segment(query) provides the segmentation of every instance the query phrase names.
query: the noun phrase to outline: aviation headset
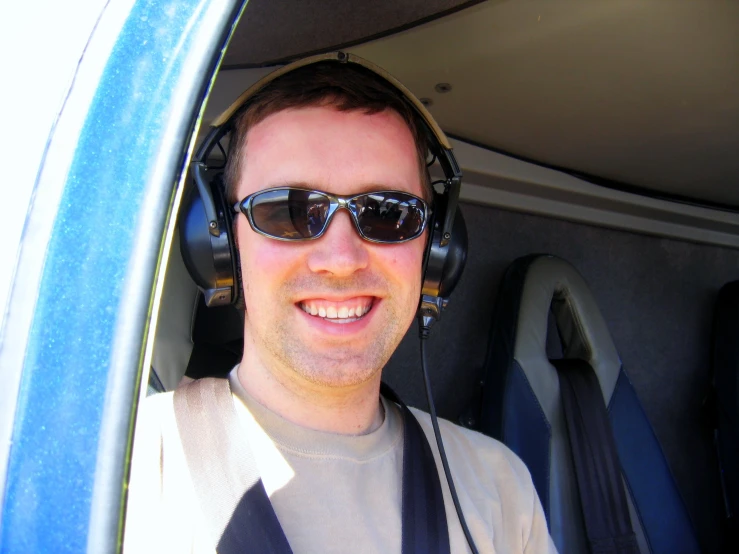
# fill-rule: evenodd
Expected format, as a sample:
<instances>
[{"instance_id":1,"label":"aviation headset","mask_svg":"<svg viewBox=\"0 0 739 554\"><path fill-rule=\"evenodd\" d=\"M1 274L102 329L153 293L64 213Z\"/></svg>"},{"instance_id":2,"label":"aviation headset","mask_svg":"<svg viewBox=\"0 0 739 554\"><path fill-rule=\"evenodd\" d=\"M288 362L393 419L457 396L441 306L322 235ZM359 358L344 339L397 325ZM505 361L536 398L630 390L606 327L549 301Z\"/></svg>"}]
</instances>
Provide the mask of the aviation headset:
<instances>
[{"instance_id":1,"label":"aviation headset","mask_svg":"<svg viewBox=\"0 0 739 554\"><path fill-rule=\"evenodd\" d=\"M405 86L379 67L355 55L342 52L335 52L308 57L284 66L263 78L249 88L222 114L213 122L211 130L198 150L190 166L195 185L183 201L179 219L181 253L189 273L204 294L205 303L208 307L240 303L240 271L237 251L232 234L232 211L224 192L222 166L214 168L207 165L208 156L217 146L223 151L220 142L233 128L236 120L255 93L277 78L298 68L324 61L358 65L372 72L391 85L417 114L423 124L430 152L439 163L444 173L443 192L434 191L429 224L430 233L425 252L422 291L418 314L423 335L439 317L460 277L466 260L467 246L466 228L458 204L462 175L446 136L423 105Z\"/></svg>"}]
</instances>

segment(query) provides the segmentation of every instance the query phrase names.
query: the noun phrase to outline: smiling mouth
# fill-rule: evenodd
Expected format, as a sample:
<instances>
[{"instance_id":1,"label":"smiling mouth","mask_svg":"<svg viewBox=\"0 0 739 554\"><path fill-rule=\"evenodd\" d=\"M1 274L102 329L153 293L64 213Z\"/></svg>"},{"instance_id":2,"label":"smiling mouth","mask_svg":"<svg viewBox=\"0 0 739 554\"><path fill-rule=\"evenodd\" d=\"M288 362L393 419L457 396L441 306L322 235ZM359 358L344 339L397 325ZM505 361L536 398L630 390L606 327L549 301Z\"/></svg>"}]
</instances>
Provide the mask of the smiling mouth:
<instances>
[{"instance_id":1,"label":"smiling mouth","mask_svg":"<svg viewBox=\"0 0 739 554\"><path fill-rule=\"evenodd\" d=\"M356 297L345 301L335 302L319 299L312 299L299 302L298 305L302 310L311 316L321 318L331 323L340 324L352 323L361 319L371 310L374 304L374 297Z\"/></svg>"}]
</instances>

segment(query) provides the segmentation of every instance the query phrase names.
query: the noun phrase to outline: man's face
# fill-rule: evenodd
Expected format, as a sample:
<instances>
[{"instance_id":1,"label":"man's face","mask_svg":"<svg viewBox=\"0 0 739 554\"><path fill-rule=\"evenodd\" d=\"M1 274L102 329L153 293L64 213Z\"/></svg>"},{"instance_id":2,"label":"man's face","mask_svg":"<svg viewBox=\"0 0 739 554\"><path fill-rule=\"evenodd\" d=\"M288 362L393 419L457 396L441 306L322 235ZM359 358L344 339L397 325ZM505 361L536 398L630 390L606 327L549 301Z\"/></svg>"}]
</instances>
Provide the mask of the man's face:
<instances>
[{"instance_id":1,"label":"man's face","mask_svg":"<svg viewBox=\"0 0 739 554\"><path fill-rule=\"evenodd\" d=\"M316 384L336 387L358 385L377 375L401 340L415 315L420 295L422 263L426 235L405 243L389 245L371 243L360 238L347 210L338 210L322 238L301 242L281 242L254 233L244 216L238 215L237 230L246 305L245 338L245 363L259 363L290 378L303 378ZM325 106L278 111L248 131L242 175L236 188L239 200L261 189L290 185L320 190L339 195L352 195L372 190L393 189L423 196L414 140L407 126L397 113L390 111L369 115L359 111L341 112Z\"/></svg>"}]
</instances>

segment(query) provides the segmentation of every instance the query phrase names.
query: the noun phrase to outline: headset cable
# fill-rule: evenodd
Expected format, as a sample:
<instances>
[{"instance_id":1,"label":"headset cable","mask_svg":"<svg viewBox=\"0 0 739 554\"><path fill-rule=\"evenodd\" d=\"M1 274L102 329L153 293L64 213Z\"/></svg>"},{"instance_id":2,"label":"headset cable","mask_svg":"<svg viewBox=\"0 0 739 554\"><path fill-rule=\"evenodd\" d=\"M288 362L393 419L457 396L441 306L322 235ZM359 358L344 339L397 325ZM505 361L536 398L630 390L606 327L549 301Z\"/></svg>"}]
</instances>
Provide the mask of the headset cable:
<instances>
[{"instance_id":1,"label":"headset cable","mask_svg":"<svg viewBox=\"0 0 739 554\"><path fill-rule=\"evenodd\" d=\"M445 475L459 520L469 546L473 554L479 554L464 517L451 474L448 463L438 423L431 390L431 385L427 369L426 358L426 339L430 332L429 326L424 325L421 318L419 318L420 336L421 364L430 416L437 444Z\"/></svg>"}]
</instances>

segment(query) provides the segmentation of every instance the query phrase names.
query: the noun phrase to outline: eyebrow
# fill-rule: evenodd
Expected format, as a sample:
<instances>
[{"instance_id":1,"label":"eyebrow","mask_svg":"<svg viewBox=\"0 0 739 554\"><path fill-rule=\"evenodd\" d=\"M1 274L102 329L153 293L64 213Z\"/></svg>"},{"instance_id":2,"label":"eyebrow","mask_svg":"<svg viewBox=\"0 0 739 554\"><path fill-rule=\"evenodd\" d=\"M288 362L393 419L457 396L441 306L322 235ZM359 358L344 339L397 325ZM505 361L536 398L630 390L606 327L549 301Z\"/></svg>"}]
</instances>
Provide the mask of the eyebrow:
<instances>
[{"instance_id":1,"label":"eyebrow","mask_svg":"<svg viewBox=\"0 0 739 554\"><path fill-rule=\"evenodd\" d=\"M270 184L268 188L286 187L299 188L327 192L323 187L323 185L302 181L287 181L285 182L279 182L274 184ZM364 183L359 185L356 194L389 190L401 190L397 186L375 183Z\"/></svg>"}]
</instances>

